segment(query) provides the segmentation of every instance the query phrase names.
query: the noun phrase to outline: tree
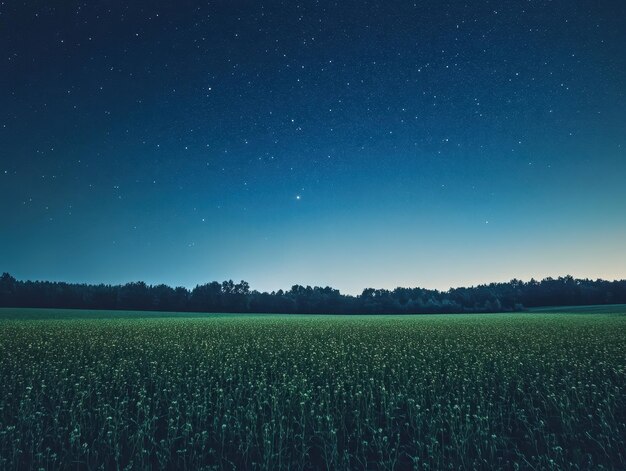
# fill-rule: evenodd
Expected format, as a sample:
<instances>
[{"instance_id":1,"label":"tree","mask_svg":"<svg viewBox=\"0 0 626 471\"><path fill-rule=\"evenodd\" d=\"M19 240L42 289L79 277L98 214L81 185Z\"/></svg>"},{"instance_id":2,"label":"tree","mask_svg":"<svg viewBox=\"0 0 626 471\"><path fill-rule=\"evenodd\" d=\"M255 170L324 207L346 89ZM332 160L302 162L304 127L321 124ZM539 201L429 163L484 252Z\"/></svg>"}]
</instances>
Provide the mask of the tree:
<instances>
[{"instance_id":1,"label":"tree","mask_svg":"<svg viewBox=\"0 0 626 471\"><path fill-rule=\"evenodd\" d=\"M0 306L10 306L12 300L15 295L16 290L17 280L9 274L5 272L0 277Z\"/></svg>"}]
</instances>

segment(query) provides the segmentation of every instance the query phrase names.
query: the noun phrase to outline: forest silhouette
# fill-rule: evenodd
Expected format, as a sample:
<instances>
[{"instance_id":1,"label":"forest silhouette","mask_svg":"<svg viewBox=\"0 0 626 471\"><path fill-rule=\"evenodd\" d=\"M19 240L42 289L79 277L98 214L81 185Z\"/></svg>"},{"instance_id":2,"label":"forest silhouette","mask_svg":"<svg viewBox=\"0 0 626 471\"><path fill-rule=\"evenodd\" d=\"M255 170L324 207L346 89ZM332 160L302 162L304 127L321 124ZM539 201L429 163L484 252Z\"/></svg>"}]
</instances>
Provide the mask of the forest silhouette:
<instances>
[{"instance_id":1,"label":"forest silhouette","mask_svg":"<svg viewBox=\"0 0 626 471\"><path fill-rule=\"evenodd\" d=\"M335 288L294 285L290 290L267 292L252 290L247 282L210 282L191 289L163 285L149 285L143 282L133 282L121 285L94 284L80 284L44 281L20 281L5 272L0 278L0 307L126 310L201 312L361 314L467 313L520 311L527 308L549 306L565 306L626 303L626 280L609 281L603 280L578 279L568 276L526 282L515 279L508 282L487 284L466 288L453 288L447 291L418 288L397 288L392 290L367 288L358 296L342 294Z\"/></svg>"}]
</instances>

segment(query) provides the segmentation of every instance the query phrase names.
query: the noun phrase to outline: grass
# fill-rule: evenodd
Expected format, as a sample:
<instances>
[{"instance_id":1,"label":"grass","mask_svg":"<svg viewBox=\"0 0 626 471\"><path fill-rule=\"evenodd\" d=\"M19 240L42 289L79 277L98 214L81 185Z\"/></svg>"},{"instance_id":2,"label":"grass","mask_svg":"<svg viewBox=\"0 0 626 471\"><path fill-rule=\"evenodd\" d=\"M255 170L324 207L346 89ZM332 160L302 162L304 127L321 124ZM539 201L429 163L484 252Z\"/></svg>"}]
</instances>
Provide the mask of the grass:
<instances>
[{"instance_id":1,"label":"grass","mask_svg":"<svg viewBox=\"0 0 626 471\"><path fill-rule=\"evenodd\" d=\"M573 314L577 313L584 314L598 314L621 315L626 315L626 304L616 304L614 305L598 305L576 306L561 306L551 307L533 308L529 309L529 312L542 313L562 313Z\"/></svg>"},{"instance_id":2,"label":"grass","mask_svg":"<svg viewBox=\"0 0 626 471\"><path fill-rule=\"evenodd\" d=\"M624 306L589 315L570 315L561 312L488 315L405 316L314 316L103 313L94 311L0 309L0 469L505 469L626 469L626 319Z\"/></svg>"}]
</instances>

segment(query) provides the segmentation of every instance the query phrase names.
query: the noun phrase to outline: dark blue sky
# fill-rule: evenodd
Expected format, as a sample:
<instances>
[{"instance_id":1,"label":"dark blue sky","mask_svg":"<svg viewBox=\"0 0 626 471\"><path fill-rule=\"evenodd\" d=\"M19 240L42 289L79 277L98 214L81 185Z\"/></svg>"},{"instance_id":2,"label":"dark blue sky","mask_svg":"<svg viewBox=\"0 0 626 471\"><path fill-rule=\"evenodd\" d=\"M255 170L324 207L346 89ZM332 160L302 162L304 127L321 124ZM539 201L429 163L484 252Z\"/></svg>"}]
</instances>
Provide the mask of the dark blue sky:
<instances>
[{"instance_id":1,"label":"dark blue sky","mask_svg":"<svg viewBox=\"0 0 626 471\"><path fill-rule=\"evenodd\" d=\"M219 2L193 6L186 2L1 2L0 13L0 269L20 278L113 283L135 280L190 286L211 280L246 279L255 289L272 290L298 284L330 285L353 294L366 287L418 286L444 288L490 281L571 274L582 277L622 278L626 276L626 9L622 1L401 2L388 1L328 2Z\"/></svg>"}]
</instances>

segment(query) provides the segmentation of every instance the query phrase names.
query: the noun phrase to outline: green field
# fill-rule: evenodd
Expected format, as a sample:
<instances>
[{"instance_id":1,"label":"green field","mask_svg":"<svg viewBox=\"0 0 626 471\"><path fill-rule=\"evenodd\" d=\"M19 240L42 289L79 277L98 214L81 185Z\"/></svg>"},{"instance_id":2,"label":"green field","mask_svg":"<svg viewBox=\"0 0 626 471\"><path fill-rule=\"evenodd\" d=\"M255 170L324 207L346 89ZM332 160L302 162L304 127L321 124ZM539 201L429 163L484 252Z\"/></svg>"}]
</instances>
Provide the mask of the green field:
<instances>
[{"instance_id":1,"label":"green field","mask_svg":"<svg viewBox=\"0 0 626 471\"><path fill-rule=\"evenodd\" d=\"M562 312L477 315L381 316L197 315L2 309L0 313L0 469L521 469L626 469L626 307L596 308L592 314Z\"/></svg>"}]
</instances>

